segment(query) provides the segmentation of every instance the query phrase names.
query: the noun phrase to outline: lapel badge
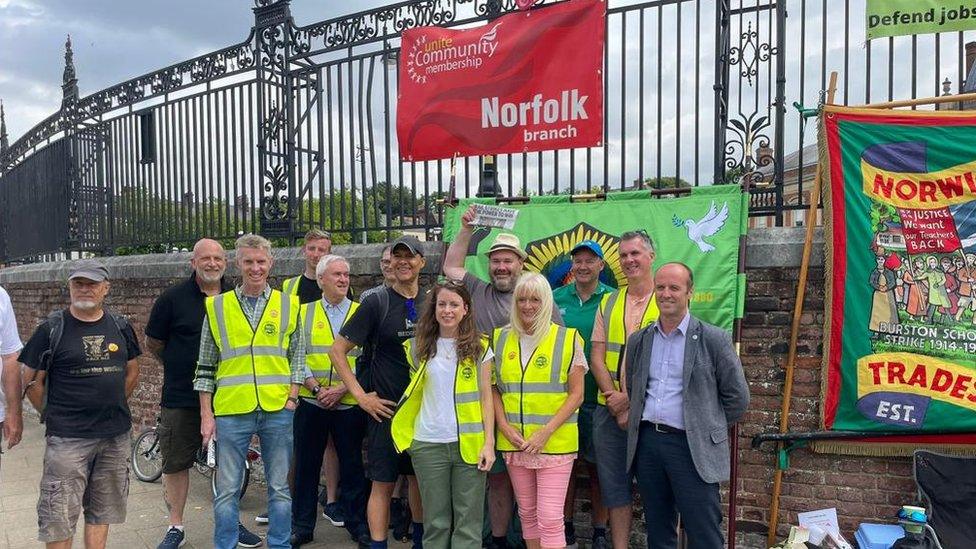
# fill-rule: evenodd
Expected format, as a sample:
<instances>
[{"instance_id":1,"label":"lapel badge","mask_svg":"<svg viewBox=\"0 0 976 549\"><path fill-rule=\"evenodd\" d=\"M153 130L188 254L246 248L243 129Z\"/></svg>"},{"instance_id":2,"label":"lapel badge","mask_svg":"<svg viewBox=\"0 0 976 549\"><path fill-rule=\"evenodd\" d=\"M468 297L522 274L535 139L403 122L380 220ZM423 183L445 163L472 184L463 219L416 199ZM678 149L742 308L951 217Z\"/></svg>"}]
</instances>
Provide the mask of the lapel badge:
<instances>
[{"instance_id":1,"label":"lapel badge","mask_svg":"<svg viewBox=\"0 0 976 549\"><path fill-rule=\"evenodd\" d=\"M535 359L535 365L539 368L544 368L546 367L548 363L548 359L544 356L540 356Z\"/></svg>"},{"instance_id":2,"label":"lapel badge","mask_svg":"<svg viewBox=\"0 0 976 549\"><path fill-rule=\"evenodd\" d=\"M508 354L507 358L510 360L512 360L516 359L517 354L513 351L512 351Z\"/></svg>"}]
</instances>

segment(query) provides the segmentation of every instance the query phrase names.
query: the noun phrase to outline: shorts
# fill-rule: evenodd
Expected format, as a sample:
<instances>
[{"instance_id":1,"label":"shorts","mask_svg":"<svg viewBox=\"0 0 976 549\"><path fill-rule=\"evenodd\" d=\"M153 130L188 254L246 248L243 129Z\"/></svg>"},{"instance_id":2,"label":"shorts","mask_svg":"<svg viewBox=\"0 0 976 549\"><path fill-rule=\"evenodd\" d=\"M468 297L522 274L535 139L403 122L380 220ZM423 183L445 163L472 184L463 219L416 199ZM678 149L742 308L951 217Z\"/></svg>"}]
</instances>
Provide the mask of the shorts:
<instances>
[{"instance_id":1,"label":"shorts","mask_svg":"<svg viewBox=\"0 0 976 549\"><path fill-rule=\"evenodd\" d=\"M391 432L391 420L387 419L382 422L377 422L371 418L367 418L366 455L367 464L366 469L369 479L376 482L395 482L400 475L411 475L415 475L408 452L398 453L393 442Z\"/></svg>"},{"instance_id":2,"label":"shorts","mask_svg":"<svg viewBox=\"0 0 976 549\"><path fill-rule=\"evenodd\" d=\"M126 504L129 488L129 474L128 462L131 448L130 431L114 437L89 439L47 436L37 513L39 530L38 539L42 542L53 542L65 540L74 536L79 514L83 508L85 524L123 524L126 518Z\"/></svg>"},{"instance_id":3,"label":"shorts","mask_svg":"<svg viewBox=\"0 0 976 549\"><path fill-rule=\"evenodd\" d=\"M191 468L194 464L197 453L202 447L202 437L200 433L200 414L198 408L167 408L163 407L160 411L160 423L157 430L162 458L162 473L167 474L174 474Z\"/></svg>"},{"instance_id":4,"label":"shorts","mask_svg":"<svg viewBox=\"0 0 976 549\"><path fill-rule=\"evenodd\" d=\"M597 406L596 402L584 402L581 406L578 413L579 452L578 454L579 458L589 463L595 463L596 461L593 437L593 417L594 411Z\"/></svg>"},{"instance_id":5,"label":"shorts","mask_svg":"<svg viewBox=\"0 0 976 549\"><path fill-rule=\"evenodd\" d=\"M593 414L593 441L599 482L604 505L608 508L613 508L632 505L632 474L626 468L627 446L627 433L618 426L616 419L609 411L606 406L598 405Z\"/></svg>"}]
</instances>

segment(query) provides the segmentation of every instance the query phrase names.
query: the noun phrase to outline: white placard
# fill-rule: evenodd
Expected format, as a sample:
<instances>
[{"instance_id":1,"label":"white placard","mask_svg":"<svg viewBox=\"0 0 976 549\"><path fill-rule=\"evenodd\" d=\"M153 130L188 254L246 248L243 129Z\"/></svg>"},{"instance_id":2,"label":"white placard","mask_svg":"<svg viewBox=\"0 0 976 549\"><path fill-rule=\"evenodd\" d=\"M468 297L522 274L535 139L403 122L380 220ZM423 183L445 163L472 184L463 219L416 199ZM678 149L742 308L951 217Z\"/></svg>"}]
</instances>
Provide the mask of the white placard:
<instances>
[{"instance_id":1,"label":"white placard","mask_svg":"<svg viewBox=\"0 0 976 549\"><path fill-rule=\"evenodd\" d=\"M513 208L509 208L500 206L483 204L474 204L475 212L475 217L471 224L477 226L500 228L508 230L513 230L519 211Z\"/></svg>"},{"instance_id":2,"label":"white placard","mask_svg":"<svg viewBox=\"0 0 976 549\"><path fill-rule=\"evenodd\" d=\"M830 508L813 511L803 512L797 514L799 526L809 529L812 527L818 527L822 530L832 534L836 536L840 535L836 508Z\"/></svg>"}]
</instances>

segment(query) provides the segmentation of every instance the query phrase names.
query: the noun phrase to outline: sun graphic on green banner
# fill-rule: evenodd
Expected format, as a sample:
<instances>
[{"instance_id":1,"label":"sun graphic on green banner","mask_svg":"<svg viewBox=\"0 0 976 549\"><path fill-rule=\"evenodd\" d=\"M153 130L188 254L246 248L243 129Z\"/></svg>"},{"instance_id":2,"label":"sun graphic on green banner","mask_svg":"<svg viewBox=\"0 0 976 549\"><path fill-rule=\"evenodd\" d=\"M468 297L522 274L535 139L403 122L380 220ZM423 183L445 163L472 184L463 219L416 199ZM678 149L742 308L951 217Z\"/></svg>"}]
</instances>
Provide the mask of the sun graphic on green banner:
<instances>
[{"instance_id":1,"label":"sun graphic on green banner","mask_svg":"<svg viewBox=\"0 0 976 549\"><path fill-rule=\"evenodd\" d=\"M605 266L599 279L606 284L617 287L621 284L626 285L626 279L623 275L619 259L619 237L599 230L585 223L579 223L574 227L554 235L527 243L525 249L528 255L525 264L528 269L539 272L546 276L553 288L570 283L573 279L571 272L572 260L570 253L574 247L584 240L592 240L598 243L604 251Z\"/></svg>"}]
</instances>

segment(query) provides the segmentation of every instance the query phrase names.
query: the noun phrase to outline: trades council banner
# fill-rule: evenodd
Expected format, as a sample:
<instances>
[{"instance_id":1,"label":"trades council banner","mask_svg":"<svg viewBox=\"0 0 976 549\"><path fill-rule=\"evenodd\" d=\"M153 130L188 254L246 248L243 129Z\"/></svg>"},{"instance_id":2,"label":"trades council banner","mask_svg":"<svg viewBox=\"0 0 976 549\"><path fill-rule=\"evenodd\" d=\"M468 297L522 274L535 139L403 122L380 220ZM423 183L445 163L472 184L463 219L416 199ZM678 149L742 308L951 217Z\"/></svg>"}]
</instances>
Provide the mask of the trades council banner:
<instances>
[{"instance_id":1,"label":"trades council banner","mask_svg":"<svg viewBox=\"0 0 976 549\"><path fill-rule=\"evenodd\" d=\"M397 134L401 159L410 162L464 156L600 146L603 135L603 67L606 3L600 0L573 0L555 5L505 15L479 27L460 30L426 27L405 30L402 34L397 111Z\"/></svg>"},{"instance_id":2,"label":"trades council banner","mask_svg":"<svg viewBox=\"0 0 976 549\"><path fill-rule=\"evenodd\" d=\"M960 31L976 29L976 1L972 0L866 0L866 36L868 40L875 38L896 36Z\"/></svg>"},{"instance_id":3,"label":"trades council banner","mask_svg":"<svg viewBox=\"0 0 976 549\"><path fill-rule=\"evenodd\" d=\"M976 113L904 111L826 106L822 113L821 151L826 181L826 275L823 424L826 429L865 432L902 432L910 436L884 439L884 443L861 441L845 449L853 453L889 455L909 450L916 444L973 444L976 434L976 148ZM845 443L818 444L817 448L843 452ZM970 433L948 436L946 432Z\"/></svg>"}]
</instances>

